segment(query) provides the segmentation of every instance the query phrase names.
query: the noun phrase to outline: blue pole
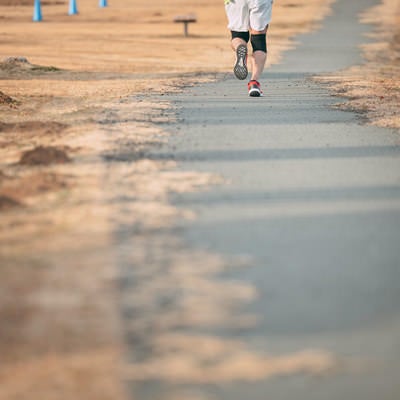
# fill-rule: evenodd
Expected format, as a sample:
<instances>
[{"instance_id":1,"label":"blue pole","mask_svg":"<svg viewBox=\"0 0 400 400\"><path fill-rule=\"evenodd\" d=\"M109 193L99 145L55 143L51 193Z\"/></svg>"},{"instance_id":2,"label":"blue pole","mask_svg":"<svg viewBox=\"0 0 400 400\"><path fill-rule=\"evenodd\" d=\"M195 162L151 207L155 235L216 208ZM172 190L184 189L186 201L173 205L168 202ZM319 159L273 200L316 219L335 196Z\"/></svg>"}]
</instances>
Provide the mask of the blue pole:
<instances>
[{"instance_id":1,"label":"blue pole","mask_svg":"<svg viewBox=\"0 0 400 400\"><path fill-rule=\"evenodd\" d=\"M70 0L69 5L69 10L68 14L71 15L79 14L78 13L78 12L76 0Z\"/></svg>"},{"instance_id":2,"label":"blue pole","mask_svg":"<svg viewBox=\"0 0 400 400\"><path fill-rule=\"evenodd\" d=\"M108 0L100 0L99 3L99 7L106 7L108 6L107 1Z\"/></svg>"},{"instance_id":3,"label":"blue pole","mask_svg":"<svg viewBox=\"0 0 400 400\"><path fill-rule=\"evenodd\" d=\"M42 21L41 5L40 0L35 0L34 3L34 9L33 20L34 22L38 22Z\"/></svg>"}]
</instances>

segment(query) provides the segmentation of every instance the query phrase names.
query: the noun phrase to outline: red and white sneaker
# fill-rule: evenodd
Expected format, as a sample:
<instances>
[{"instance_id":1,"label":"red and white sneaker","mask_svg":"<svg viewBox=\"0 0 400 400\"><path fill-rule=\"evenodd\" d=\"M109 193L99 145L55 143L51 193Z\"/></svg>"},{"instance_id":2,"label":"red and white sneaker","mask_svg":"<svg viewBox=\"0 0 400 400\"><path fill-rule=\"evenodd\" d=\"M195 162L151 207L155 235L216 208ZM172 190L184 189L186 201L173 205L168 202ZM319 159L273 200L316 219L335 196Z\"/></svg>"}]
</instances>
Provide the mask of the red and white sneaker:
<instances>
[{"instance_id":1,"label":"red and white sneaker","mask_svg":"<svg viewBox=\"0 0 400 400\"><path fill-rule=\"evenodd\" d=\"M262 92L260 83L256 80L251 80L248 84L248 88L249 96L252 97L258 97L263 96L263 92Z\"/></svg>"}]
</instances>

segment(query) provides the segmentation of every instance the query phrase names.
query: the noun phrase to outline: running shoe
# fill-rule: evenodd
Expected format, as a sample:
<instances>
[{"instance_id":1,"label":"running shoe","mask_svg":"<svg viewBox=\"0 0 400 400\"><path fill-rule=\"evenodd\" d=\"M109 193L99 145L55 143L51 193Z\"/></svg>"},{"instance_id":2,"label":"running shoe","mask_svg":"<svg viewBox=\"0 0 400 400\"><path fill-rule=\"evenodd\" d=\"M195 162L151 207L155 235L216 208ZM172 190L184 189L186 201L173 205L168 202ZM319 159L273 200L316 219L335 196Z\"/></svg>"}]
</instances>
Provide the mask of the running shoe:
<instances>
[{"instance_id":1,"label":"running shoe","mask_svg":"<svg viewBox=\"0 0 400 400\"><path fill-rule=\"evenodd\" d=\"M249 96L254 97L258 97L263 96L263 92L262 92L260 83L256 80L251 80L248 84L248 88Z\"/></svg>"},{"instance_id":2,"label":"running shoe","mask_svg":"<svg viewBox=\"0 0 400 400\"><path fill-rule=\"evenodd\" d=\"M234 73L236 77L240 80L242 80L246 79L248 75L247 62L247 46L242 44L241 44L237 47L236 52L236 63L234 67Z\"/></svg>"}]
</instances>

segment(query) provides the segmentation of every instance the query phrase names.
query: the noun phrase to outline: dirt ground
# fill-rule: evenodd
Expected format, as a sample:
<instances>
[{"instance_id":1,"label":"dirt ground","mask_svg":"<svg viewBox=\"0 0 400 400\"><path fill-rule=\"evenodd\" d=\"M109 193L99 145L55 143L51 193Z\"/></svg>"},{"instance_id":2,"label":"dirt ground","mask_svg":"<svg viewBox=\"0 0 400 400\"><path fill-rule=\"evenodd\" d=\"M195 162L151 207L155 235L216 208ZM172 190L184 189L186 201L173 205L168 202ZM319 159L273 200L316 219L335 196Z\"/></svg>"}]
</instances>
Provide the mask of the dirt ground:
<instances>
[{"instance_id":1,"label":"dirt ground","mask_svg":"<svg viewBox=\"0 0 400 400\"><path fill-rule=\"evenodd\" d=\"M79 15L67 16L67 1L42 1L43 23L32 23L32 2L21 0L0 0L0 130L0 320L0 351L2 362L0 368L0 399L123 399L126 395L121 377L135 378L164 376L168 379L181 373L184 381L190 372L174 370L178 359L165 359L161 365L134 366L126 367L124 359L124 333L121 328L118 287L119 272L111 250L113 244L112 225L124 220L129 212L130 223L137 227L137 241L145 240L145 231L167 227L175 218L193 218L189 211L178 211L168 201L169 192L189 191L218 181L217 177L196 173L177 173L173 162L149 160L145 156L145 149L167 140L161 124L175 120L170 103L151 100L152 96L182 90L185 86L215 79L231 70L232 58L223 6L215 0L191 1L168 0L142 1L110 0L108 8L100 9L95 2L78 2ZM281 0L276 2L269 37L269 63L277 62L285 49L293 45L291 36L313 28L329 10L330 0ZM329 355L310 353L265 360L238 351L241 368L234 370L221 369L208 372L209 380L246 376L256 380L251 371L263 371L263 376L307 369L317 372L332 365ZM199 21L189 27L190 37L183 38L183 26L172 22L175 15L195 12ZM185 347L194 345L176 337L159 346L185 354ZM252 297L251 289L245 287L233 289L240 302ZM233 292L213 287L202 280L205 294ZM210 346L220 352L233 347L229 342L223 345L210 339ZM175 267L182 274L186 260L194 256L187 253ZM222 316L209 304L209 314L218 319ZM217 271L220 261L212 259L208 264ZM191 376L201 381L199 373L195 368ZM139 250L132 257L146 259Z\"/></svg>"}]
</instances>

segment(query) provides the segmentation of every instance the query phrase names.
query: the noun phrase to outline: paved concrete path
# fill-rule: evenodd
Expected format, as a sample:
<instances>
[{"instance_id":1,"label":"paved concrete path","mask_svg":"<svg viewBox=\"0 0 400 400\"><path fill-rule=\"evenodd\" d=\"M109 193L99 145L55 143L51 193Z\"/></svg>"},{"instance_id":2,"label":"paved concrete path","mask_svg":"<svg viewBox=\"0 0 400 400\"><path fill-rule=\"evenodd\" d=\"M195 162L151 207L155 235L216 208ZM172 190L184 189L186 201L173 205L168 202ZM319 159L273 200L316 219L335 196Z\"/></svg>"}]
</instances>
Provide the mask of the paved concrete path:
<instances>
[{"instance_id":1,"label":"paved concrete path","mask_svg":"<svg viewBox=\"0 0 400 400\"><path fill-rule=\"evenodd\" d=\"M310 380L302 376L269 379L256 383L237 383L209 389L214 398L235 400L340 399L357 400L398 399L400 395L399 377L400 359L400 137L398 132L364 125L359 114L335 110L332 106L341 99L331 97L327 89L313 82L309 75L334 71L360 62L358 44L365 40L362 35L370 28L358 23L357 14L375 4L374 0L339 0L319 31L299 37L300 45L285 55L283 63L266 71L263 77L265 98L248 99L244 82L232 79L191 89L173 99L178 106L181 122L175 127L179 132L160 153L156 152L152 155L177 159L181 169L211 172L222 175L227 183L204 192L174 197L175 203L198 212L199 219L182 225L182 232L188 245L232 257L251 257L252 268L230 272L229 277L249 282L257 288L259 296L247 310L262 316L256 329L240 333L243 340L255 344L260 351L277 354L309 348L319 348L369 367L360 372L340 371L323 379Z\"/></svg>"}]
</instances>

